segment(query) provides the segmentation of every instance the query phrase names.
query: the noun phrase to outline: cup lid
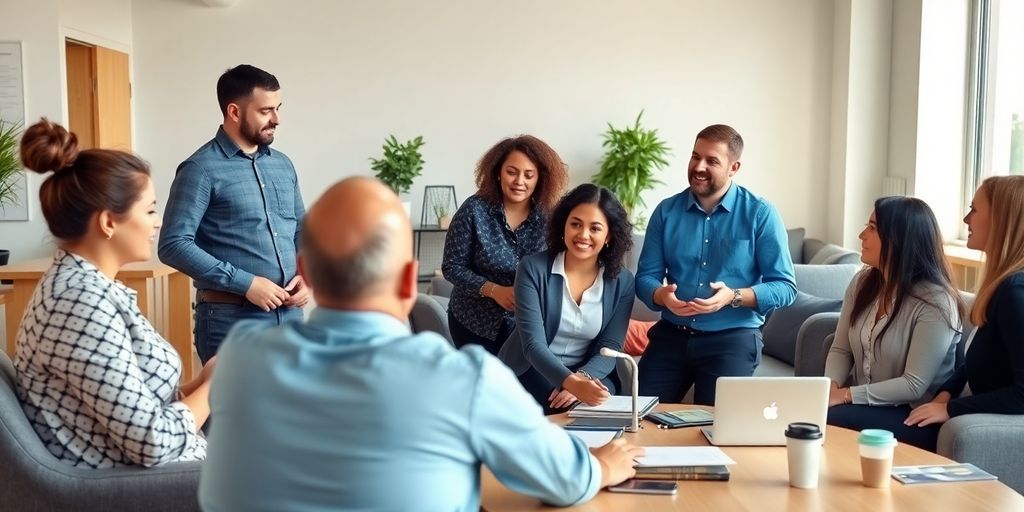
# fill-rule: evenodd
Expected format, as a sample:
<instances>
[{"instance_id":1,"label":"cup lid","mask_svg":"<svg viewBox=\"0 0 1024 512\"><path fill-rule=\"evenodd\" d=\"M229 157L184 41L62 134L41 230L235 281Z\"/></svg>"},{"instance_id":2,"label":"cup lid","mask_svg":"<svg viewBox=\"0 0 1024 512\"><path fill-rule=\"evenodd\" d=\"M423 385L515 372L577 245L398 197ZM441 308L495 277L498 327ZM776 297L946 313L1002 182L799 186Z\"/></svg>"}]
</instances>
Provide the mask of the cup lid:
<instances>
[{"instance_id":1,"label":"cup lid","mask_svg":"<svg viewBox=\"0 0 1024 512\"><path fill-rule=\"evenodd\" d=\"M865 429L860 432L858 443L871 446L888 446L897 444L893 433L891 431L880 429Z\"/></svg>"},{"instance_id":2,"label":"cup lid","mask_svg":"<svg viewBox=\"0 0 1024 512\"><path fill-rule=\"evenodd\" d=\"M801 422L795 422L789 424L785 432L785 436L794 439L820 439L823 435L818 425L817 424Z\"/></svg>"}]
</instances>

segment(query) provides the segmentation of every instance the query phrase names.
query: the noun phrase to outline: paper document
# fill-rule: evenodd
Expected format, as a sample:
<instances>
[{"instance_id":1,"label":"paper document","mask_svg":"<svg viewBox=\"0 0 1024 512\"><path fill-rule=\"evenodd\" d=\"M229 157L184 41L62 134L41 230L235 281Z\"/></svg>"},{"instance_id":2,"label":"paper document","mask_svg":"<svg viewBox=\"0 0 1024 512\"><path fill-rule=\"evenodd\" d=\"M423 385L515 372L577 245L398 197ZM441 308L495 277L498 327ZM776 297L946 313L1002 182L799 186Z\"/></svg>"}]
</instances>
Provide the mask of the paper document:
<instances>
[{"instance_id":1,"label":"paper document","mask_svg":"<svg viewBox=\"0 0 1024 512\"><path fill-rule=\"evenodd\" d=\"M632 409L632 398L628 396L615 395L610 397L603 403L597 406L591 406L584 404L577 405L576 410L582 411L603 412L608 412L631 413ZM638 408L641 409L652 401L657 400L657 397L638 396Z\"/></svg>"},{"instance_id":2,"label":"paper document","mask_svg":"<svg viewBox=\"0 0 1024 512\"><path fill-rule=\"evenodd\" d=\"M608 443L620 435L621 435L621 431L607 431L571 430L567 430L571 435L580 439L584 442L587 447L599 447Z\"/></svg>"},{"instance_id":3,"label":"paper document","mask_svg":"<svg viewBox=\"0 0 1024 512\"><path fill-rule=\"evenodd\" d=\"M658 446L656 447L643 447L647 451L645 456L636 458L636 467L685 466L731 465L736 463L718 447L684 446Z\"/></svg>"}]
</instances>

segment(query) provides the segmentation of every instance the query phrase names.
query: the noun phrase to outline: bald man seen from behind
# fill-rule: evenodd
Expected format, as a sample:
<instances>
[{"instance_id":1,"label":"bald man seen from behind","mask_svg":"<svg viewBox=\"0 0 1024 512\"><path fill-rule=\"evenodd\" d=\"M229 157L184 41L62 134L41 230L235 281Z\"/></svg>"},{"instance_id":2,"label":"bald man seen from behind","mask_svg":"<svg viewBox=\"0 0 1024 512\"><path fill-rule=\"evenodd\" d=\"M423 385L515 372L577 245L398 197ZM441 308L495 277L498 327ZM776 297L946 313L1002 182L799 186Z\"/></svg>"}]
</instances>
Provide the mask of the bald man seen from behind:
<instances>
[{"instance_id":1,"label":"bald man seen from behind","mask_svg":"<svg viewBox=\"0 0 1024 512\"><path fill-rule=\"evenodd\" d=\"M548 421L508 368L477 345L458 351L437 333L411 333L405 321L417 296L417 264L413 259L410 221L397 197L380 182L367 178L349 178L329 188L305 216L298 271L312 287L317 307L307 319L269 328L265 324L243 321L232 329L220 350L211 393L213 424L200 489L200 502L205 511L419 510L479 510L480 464L486 465L507 487L557 505L571 505L590 500L601 488L632 477L633 458L643 451L619 440L593 450Z\"/></svg>"}]
</instances>

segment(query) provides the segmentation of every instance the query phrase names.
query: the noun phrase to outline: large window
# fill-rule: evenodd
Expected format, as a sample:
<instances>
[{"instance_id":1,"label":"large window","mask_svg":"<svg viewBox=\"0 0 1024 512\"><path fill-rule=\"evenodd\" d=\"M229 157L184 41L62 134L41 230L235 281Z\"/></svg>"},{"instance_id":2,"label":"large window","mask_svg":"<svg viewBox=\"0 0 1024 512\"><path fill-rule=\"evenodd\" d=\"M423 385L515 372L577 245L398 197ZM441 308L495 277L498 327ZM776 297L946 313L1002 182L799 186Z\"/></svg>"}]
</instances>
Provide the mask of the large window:
<instances>
[{"instance_id":1,"label":"large window","mask_svg":"<svg viewBox=\"0 0 1024 512\"><path fill-rule=\"evenodd\" d=\"M965 211L978 185L985 178L993 175L1024 174L1024 29L1024 0L975 0L973 10L971 77L968 119L967 157L965 179Z\"/></svg>"}]
</instances>

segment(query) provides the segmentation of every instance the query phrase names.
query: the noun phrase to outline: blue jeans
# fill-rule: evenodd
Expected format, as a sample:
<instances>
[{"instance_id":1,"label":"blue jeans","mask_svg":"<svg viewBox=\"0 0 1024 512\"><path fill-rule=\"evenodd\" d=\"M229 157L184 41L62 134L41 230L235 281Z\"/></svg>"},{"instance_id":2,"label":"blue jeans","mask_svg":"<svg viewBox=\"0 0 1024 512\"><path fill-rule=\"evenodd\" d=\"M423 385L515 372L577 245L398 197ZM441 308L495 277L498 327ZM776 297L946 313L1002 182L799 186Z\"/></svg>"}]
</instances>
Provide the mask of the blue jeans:
<instances>
[{"instance_id":1,"label":"blue jeans","mask_svg":"<svg viewBox=\"0 0 1024 512\"><path fill-rule=\"evenodd\" d=\"M220 345L232 326L237 322L244 319L258 319L274 325L279 325L290 320L303 320L302 308L283 307L266 312L249 302L241 305L216 303L200 303L195 305L195 325L194 330L196 350L200 359L204 364L217 353Z\"/></svg>"},{"instance_id":2,"label":"blue jeans","mask_svg":"<svg viewBox=\"0 0 1024 512\"><path fill-rule=\"evenodd\" d=\"M665 320L660 320L648 331L649 343L639 362L639 395L658 396L660 403L680 403L691 386L694 386L694 404L714 405L717 378L721 376L751 376L760 363L763 344L760 330L752 328L740 328L697 334L685 332Z\"/></svg>"}]
</instances>

